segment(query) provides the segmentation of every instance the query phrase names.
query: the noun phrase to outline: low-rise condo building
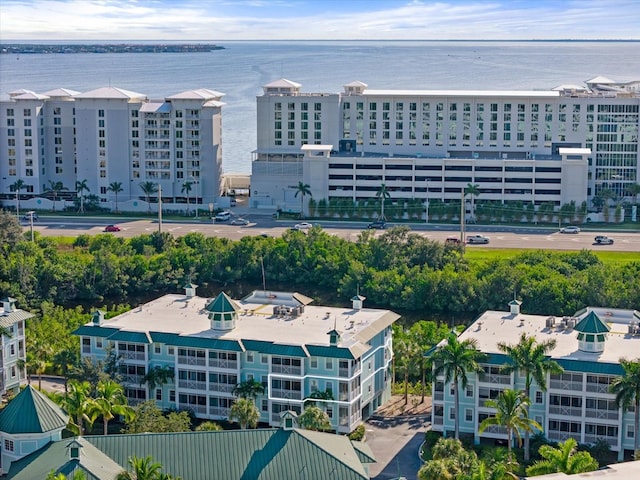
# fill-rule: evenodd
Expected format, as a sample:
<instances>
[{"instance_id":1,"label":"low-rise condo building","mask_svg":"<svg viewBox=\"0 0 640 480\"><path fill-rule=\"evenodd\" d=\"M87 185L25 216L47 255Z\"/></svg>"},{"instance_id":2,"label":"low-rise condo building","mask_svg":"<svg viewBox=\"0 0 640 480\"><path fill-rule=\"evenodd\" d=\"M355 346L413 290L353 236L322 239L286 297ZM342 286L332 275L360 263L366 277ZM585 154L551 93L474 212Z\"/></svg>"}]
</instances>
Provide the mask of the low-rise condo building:
<instances>
[{"instance_id":1,"label":"low-rise condo building","mask_svg":"<svg viewBox=\"0 0 640 480\"><path fill-rule=\"evenodd\" d=\"M506 439L506 432L502 427L492 426L479 435L478 428L481 422L494 414L495 410L486 406L487 400L494 399L505 389L524 389L524 376L519 374L505 374L500 368L509 361L497 344L517 345L522 334L534 337L538 343L555 339L555 348L548 355L565 370L560 374L548 374L546 392L533 383L531 397L530 416L543 427L545 436L550 440L559 442L572 438L583 444L593 444L602 439L622 458L625 450L633 451L635 433L633 412L616 405L615 396L609 389L613 379L624 374L619 358L631 360L640 357L640 311L589 307L569 316L559 317L522 314L519 301L513 300L509 312L487 311L474 321L459 337L460 341L471 339L477 341L477 348L488 356L483 363L484 375L469 374L468 387L460 392L460 413L456 412L451 384L445 384L444 377L435 379L433 393L433 430L447 433L453 432L455 418L458 414L460 433L473 435L476 441L482 439Z\"/></svg>"},{"instance_id":2,"label":"low-rise condo building","mask_svg":"<svg viewBox=\"0 0 640 480\"><path fill-rule=\"evenodd\" d=\"M257 396L256 404L260 411L260 421L275 426L280 425L282 411L301 413L308 401L315 402L327 412L334 430L340 433L351 432L390 396L392 347L391 326L400 316L388 310L363 308L364 297L355 295L351 308L311 306L312 300L299 293L256 291L241 300L234 300L221 292L214 300L196 296L194 285L187 285L185 295L166 295L107 321L100 312L94 313L93 320L75 332L81 339L81 355L104 361L110 345L119 357L126 394L132 404L152 398L162 408L191 409L197 417L205 419L227 419L235 397L233 393L235 386L249 380L261 382L265 393ZM148 383L148 373L157 367L170 370L172 378L166 384Z\"/></svg>"},{"instance_id":3,"label":"low-rise condo building","mask_svg":"<svg viewBox=\"0 0 640 480\"><path fill-rule=\"evenodd\" d=\"M587 81L585 86L562 85L551 90L510 91L452 90L387 90L371 89L361 81L345 84L343 93L304 93L300 84L284 79L265 85L257 101L257 145L252 164L252 206L299 210L301 206L294 187L301 181L309 185L314 200L361 202L374 199L384 183L394 203L403 203L418 200L423 203L460 201L462 191L469 183L478 185L481 201L518 202L559 206L573 202L580 205L606 188L621 197L628 196L627 188L640 180L638 137L640 122L640 81L618 83L601 76Z\"/></svg>"},{"instance_id":4,"label":"low-rise condo building","mask_svg":"<svg viewBox=\"0 0 640 480\"><path fill-rule=\"evenodd\" d=\"M34 315L26 311L16 308L16 299L8 297L2 300L2 310L0 310L0 327L6 331L0 336L0 396L4 396L7 392L17 393L21 383L26 377L25 363L26 357L25 324L26 320L31 319Z\"/></svg>"}]
</instances>

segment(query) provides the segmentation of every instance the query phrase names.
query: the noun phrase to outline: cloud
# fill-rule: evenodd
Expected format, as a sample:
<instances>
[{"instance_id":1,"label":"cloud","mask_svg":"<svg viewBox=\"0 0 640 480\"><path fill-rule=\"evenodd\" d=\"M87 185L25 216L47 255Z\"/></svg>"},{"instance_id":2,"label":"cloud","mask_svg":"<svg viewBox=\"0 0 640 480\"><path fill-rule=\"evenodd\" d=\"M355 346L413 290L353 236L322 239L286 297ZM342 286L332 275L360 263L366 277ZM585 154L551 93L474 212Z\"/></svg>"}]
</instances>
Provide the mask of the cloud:
<instances>
[{"instance_id":1,"label":"cloud","mask_svg":"<svg viewBox=\"0 0 640 480\"><path fill-rule=\"evenodd\" d=\"M533 2L499 0L493 2L452 0L439 2L412 0L401 3L394 0L370 0L366 2L347 2L303 0L186 1L150 0L126 1L102 0L3 0L0 28L5 42L11 40L252 40L295 39L303 40L326 39L427 39L431 40L446 39L559 39L574 38L629 39L638 38L637 20L640 16L640 3L634 0L587 0L563 2L544 0Z\"/></svg>"}]
</instances>

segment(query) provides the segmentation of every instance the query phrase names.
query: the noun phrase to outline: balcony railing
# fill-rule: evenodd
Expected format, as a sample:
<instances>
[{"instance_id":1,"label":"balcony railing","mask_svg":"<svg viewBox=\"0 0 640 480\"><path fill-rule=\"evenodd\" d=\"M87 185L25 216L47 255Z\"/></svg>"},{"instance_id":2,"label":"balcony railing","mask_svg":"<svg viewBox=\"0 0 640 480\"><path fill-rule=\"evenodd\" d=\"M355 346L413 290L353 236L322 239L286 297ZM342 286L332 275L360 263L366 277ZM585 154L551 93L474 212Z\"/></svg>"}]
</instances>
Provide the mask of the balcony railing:
<instances>
[{"instance_id":1,"label":"balcony railing","mask_svg":"<svg viewBox=\"0 0 640 480\"><path fill-rule=\"evenodd\" d=\"M238 362L235 360L213 359L209 359L209 367L217 368L221 369L238 370Z\"/></svg>"},{"instance_id":2,"label":"balcony railing","mask_svg":"<svg viewBox=\"0 0 640 480\"><path fill-rule=\"evenodd\" d=\"M231 393L235 387L235 385L216 383L210 383L209 386L209 390L218 392Z\"/></svg>"},{"instance_id":3,"label":"balcony railing","mask_svg":"<svg viewBox=\"0 0 640 480\"><path fill-rule=\"evenodd\" d=\"M347 368L339 368L339 369L338 373L340 377L349 377L349 369Z\"/></svg>"},{"instance_id":4,"label":"balcony railing","mask_svg":"<svg viewBox=\"0 0 640 480\"><path fill-rule=\"evenodd\" d=\"M601 384L587 383L586 386L586 391L588 392L605 393L609 393L609 385L607 384Z\"/></svg>"},{"instance_id":5,"label":"balcony railing","mask_svg":"<svg viewBox=\"0 0 640 480\"><path fill-rule=\"evenodd\" d=\"M143 352L121 351L119 349L118 354L123 360L132 360L145 361L146 359L146 354Z\"/></svg>"},{"instance_id":6,"label":"balcony railing","mask_svg":"<svg viewBox=\"0 0 640 480\"><path fill-rule=\"evenodd\" d=\"M439 401L438 400L442 401L444 398L444 392L442 391L434 391L433 394L433 400Z\"/></svg>"},{"instance_id":7,"label":"balcony railing","mask_svg":"<svg viewBox=\"0 0 640 480\"><path fill-rule=\"evenodd\" d=\"M506 435L507 431L505 427L500 426L496 425L489 425L484 431L484 433L490 433L495 434Z\"/></svg>"},{"instance_id":8,"label":"balcony railing","mask_svg":"<svg viewBox=\"0 0 640 480\"><path fill-rule=\"evenodd\" d=\"M617 437L590 435L585 434L584 443L589 444L595 444L598 440L602 441L603 440L612 447L618 447L618 441Z\"/></svg>"},{"instance_id":9,"label":"balcony railing","mask_svg":"<svg viewBox=\"0 0 640 480\"><path fill-rule=\"evenodd\" d=\"M192 410L194 413L199 414L207 414L207 406L205 405L200 405L190 404L186 403L188 404L181 404L180 407L182 408L186 408Z\"/></svg>"},{"instance_id":10,"label":"balcony railing","mask_svg":"<svg viewBox=\"0 0 640 480\"><path fill-rule=\"evenodd\" d=\"M590 418L594 418L612 420L619 420L619 411L617 410L588 409L585 410L585 416Z\"/></svg>"},{"instance_id":11,"label":"balcony railing","mask_svg":"<svg viewBox=\"0 0 640 480\"><path fill-rule=\"evenodd\" d=\"M569 416L582 417L582 408L578 407L559 406L553 405L549 407L549 413L552 414L564 416Z\"/></svg>"},{"instance_id":12,"label":"balcony railing","mask_svg":"<svg viewBox=\"0 0 640 480\"><path fill-rule=\"evenodd\" d=\"M574 438L577 442L581 442L580 433L574 432L569 432L553 431L549 430L547 433L547 439L558 442L563 442L570 438Z\"/></svg>"},{"instance_id":13,"label":"balcony railing","mask_svg":"<svg viewBox=\"0 0 640 480\"><path fill-rule=\"evenodd\" d=\"M444 417L442 416L434 416L432 420L434 425L443 425L444 421Z\"/></svg>"},{"instance_id":14,"label":"balcony railing","mask_svg":"<svg viewBox=\"0 0 640 480\"><path fill-rule=\"evenodd\" d=\"M181 356L179 354L178 359L178 364L190 365L205 366L206 366L206 361L203 357Z\"/></svg>"},{"instance_id":15,"label":"balcony railing","mask_svg":"<svg viewBox=\"0 0 640 480\"><path fill-rule=\"evenodd\" d=\"M122 377L122 383L138 385L142 385L145 383L143 375L129 374L124 374Z\"/></svg>"},{"instance_id":16,"label":"balcony railing","mask_svg":"<svg viewBox=\"0 0 640 480\"><path fill-rule=\"evenodd\" d=\"M271 365L271 373L276 373L288 375L299 376L302 374L302 368L298 366L280 365Z\"/></svg>"},{"instance_id":17,"label":"balcony railing","mask_svg":"<svg viewBox=\"0 0 640 480\"><path fill-rule=\"evenodd\" d=\"M209 407L209 414L213 416L226 417L230 416L229 415L229 408L221 407L211 407L213 406Z\"/></svg>"},{"instance_id":18,"label":"balcony railing","mask_svg":"<svg viewBox=\"0 0 640 480\"><path fill-rule=\"evenodd\" d=\"M271 389L271 396L276 398L285 399L302 400L302 394L300 391L296 390L275 389Z\"/></svg>"},{"instance_id":19,"label":"balcony railing","mask_svg":"<svg viewBox=\"0 0 640 480\"><path fill-rule=\"evenodd\" d=\"M575 382L559 380L555 380L551 379L548 386L552 389L564 390L575 391L582 391L582 382Z\"/></svg>"},{"instance_id":20,"label":"balcony railing","mask_svg":"<svg viewBox=\"0 0 640 480\"><path fill-rule=\"evenodd\" d=\"M479 382L483 383L496 384L505 385L509 385L512 383L510 375L504 375L494 374L492 375L487 375L481 376Z\"/></svg>"},{"instance_id":21,"label":"balcony railing","mask_svg":"<svg viewBox=\"0 0 640 480\"><path fill-rule=\"evenodd\" d=\"M205 390L207 389L206 382L187 380L182 379L178 381L178 384L179 388L183 388L195 390Z\"/></svg>"}]
</instances>

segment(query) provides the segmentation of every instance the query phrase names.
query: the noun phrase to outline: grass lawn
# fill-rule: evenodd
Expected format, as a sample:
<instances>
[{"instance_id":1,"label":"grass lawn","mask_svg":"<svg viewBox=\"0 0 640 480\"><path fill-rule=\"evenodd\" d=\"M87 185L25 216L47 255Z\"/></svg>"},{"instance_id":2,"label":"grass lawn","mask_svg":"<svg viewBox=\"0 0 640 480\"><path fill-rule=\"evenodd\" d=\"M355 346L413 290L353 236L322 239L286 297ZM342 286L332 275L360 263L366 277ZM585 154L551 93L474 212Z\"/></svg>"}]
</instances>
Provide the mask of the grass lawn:
<instances>
[{"instance_id":1,"label":"grass lawn","mask_svg":"<svg viewBox=\"0 0 640 480\"><path fill-rule=\"evenodd\" d=\"M481 248L475 247L465 251L465 258L471 262L477 262L488 261L496 259L512 259L526 251L522 249L503 249ZM640 255L636 252L595 251L591 251L604 263L610 264L613 263L623 263L636 262L640 260ZM545 249L544 252L567 253L578 253L579 250L574 251L566 250L551 250Z\"/></svg>"}]
</instances>

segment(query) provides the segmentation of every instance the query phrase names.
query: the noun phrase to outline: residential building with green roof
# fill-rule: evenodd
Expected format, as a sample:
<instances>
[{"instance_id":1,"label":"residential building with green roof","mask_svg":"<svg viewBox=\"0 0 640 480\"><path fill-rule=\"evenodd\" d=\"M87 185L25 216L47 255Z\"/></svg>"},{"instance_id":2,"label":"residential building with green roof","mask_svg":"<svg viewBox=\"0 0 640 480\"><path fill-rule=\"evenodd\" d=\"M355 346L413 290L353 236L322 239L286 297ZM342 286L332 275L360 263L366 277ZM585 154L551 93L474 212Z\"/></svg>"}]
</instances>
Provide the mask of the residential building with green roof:
<instances>
[{"instance_id":1,"label":"residential building with green roof","mask_svg":"<svg viewBox=\"0 0 640 480\"><path fill-rule=\"evenodd\" d=\"M485 374L478 376L470 373L466 389L460 392L459 426L461 434L472 434L476 442L482 439L506 440L506 429L493 425L480 434L477 429L483 420L494 415L495 409L487 407L487 401L496 398L503 389L524 390L524 376L520 372L507 374L500 368L511 360L501 351L498 344L517 345L522 334L534 337L538 343L554 339L555 347L548 355L565 370L560 374L546 374L547 391L543 391L534 381L531 395L530 416L544 427L544 434L549 440L560 442L572 437L582 444L592 444L602 439L622 458L625 450L633 451L635 431L632 411L616 406L615 396L608 391L613 379L624 374L619 358L635 359L640 357L640 311L594 307L585 308L572 315L560 317L523 314L520 310L520 302L511 302L509 313L501 311L487 311L475 320L459 337L459 341L476 340L478 349L488 355L482 365ZM434 383L433 396L433 430L447 434L453 431L456 413L452 386L439 376Z\"/></svg>"},{"instance_id":2,"label":"residential building with green roof","mask_svg":"<svg viewBox=\"0 0 640 480\"><path fill-rule=\"evenodd\" d=\"M81 355L98 360L105 360L109 344L120 358L123 382L128 400L133 404L153 398L161 408L191 409L198 418L214 420L227 419L235 397L232 392L238 384L252 379L262 383L265 392L256 398L261 423L278 426L283 411L302 412L309 401L320 404L330 417L333 431L348 434L390 397L392 346L391 326L399 317L394 311L364 308L364 297L356 295L350 308L313 306L311 299L299 293L275 291L255 291L238 301L222 293L211 299L196 296L196 285L185 286L185 294L166 295L106 321L102 312L95 312L90 322L74 331L81 339ZM148 373L157 367L172 370L174 375L166 384L149 386ZM321 398L313 398L315 392L322 392Z\"/></svg>"},{"instance_id":3,"label":"residential building with green roof","mask_svg":"<svg viewBox=\"0 0 640 480\"><path fill-rule=\"evenodd\" d=\"M35 315L16 307L16 299L9 297L2 299L2 310L0 310L0 327L4 329L9 335L4 334L0 336L0 396L4 396L8 392L17 392L21 383L26 377L26 372L23 364L26 360L25 322Z\"/></svg>"}]
</instances>

